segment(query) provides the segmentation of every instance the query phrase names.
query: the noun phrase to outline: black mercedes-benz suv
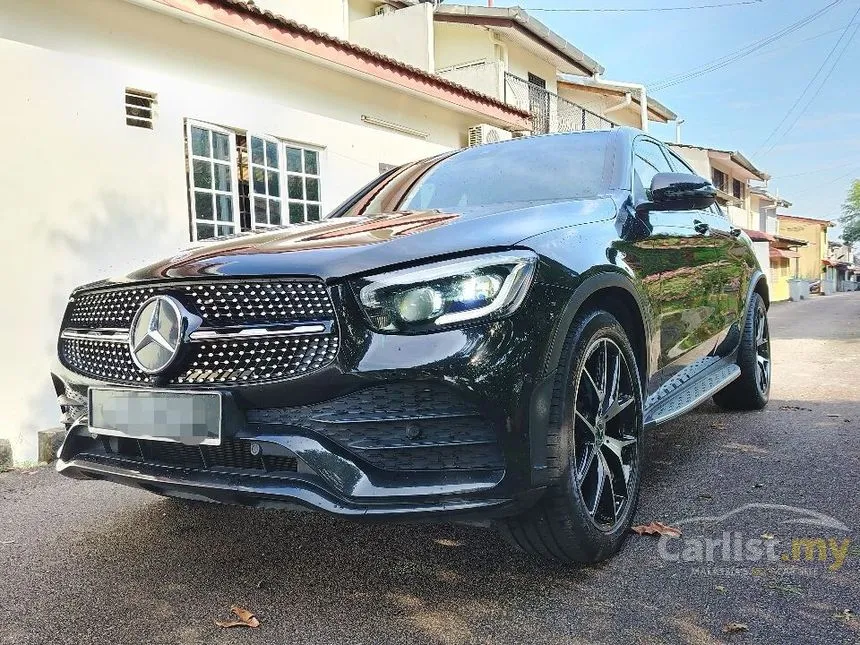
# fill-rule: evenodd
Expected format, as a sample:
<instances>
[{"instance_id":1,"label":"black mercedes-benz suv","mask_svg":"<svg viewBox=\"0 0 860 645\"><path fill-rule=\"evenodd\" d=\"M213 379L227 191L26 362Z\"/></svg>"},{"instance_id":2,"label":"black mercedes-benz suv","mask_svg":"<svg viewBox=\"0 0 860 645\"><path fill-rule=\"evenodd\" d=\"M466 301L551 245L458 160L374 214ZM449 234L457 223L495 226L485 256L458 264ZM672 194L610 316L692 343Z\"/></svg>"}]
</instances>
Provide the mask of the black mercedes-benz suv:
<instances>
[{"instance_id":1,"label":"black mercedes-benz suv","mask_svg":"<svg viewBox=\"0 0 860 645\"><path fill-rule=\"evenodd\" d=\"M117 279L86 285L73 292L62 324L54 382L68 432L57 465L63 475L131 484L162 495L263 507L311 508L353 518L495 520L507 537L521 548L563 561L597 562L620 548L637 503L648 429L686 412L710 396L725 409L759 409L767 403L771 371L767 317L768 287L746 234L732 225L715 202L716 190L661 143L634 129L526 138L453 152L391 170L364 188L322 221L207 243Z\"/></svg>"}]
</instances>

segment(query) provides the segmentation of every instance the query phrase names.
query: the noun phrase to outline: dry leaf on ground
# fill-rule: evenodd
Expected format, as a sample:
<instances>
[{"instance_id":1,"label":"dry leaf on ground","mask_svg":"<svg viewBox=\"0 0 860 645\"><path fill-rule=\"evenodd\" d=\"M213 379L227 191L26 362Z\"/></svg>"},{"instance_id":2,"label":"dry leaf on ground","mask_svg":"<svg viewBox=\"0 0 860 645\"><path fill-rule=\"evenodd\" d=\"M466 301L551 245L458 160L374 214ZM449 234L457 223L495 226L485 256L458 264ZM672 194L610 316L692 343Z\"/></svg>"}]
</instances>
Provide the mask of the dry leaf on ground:
<instances>
[{"instance_id":1,"label":"dry leaf on ground","mask_svg":"<svg viewBox=\"0 0 860 645\"><path fill-rule=\"evenodd\" d=\"M241 627L258 628L260 625L259 621L252 612L240 607L234 605L231 608L231 612L237 616L238 620L214 620L215 624L220 627L225 628Z\"/></svg>"},{"instance_id":2,"label":"dry leaf on ground","mask_svg":"<svg viewBox=\"0 0 860 645\"><path fill-rule=\"evenodd\" d=\"M733 622L725 625L722 630L725 633L737 633L744 632L748 631L748 625L741 623Z\"/></svg>"},{"instance_id":3,"label":"dry leaf on ground","mask_svg":"<svg viewBox=\"0 0 860 645\"><path fill-rule=\"evenodd\" d=\"M650 524L634 526L630 529L639 535L658 535L668 537L681 537L681 531L677 528L666 525L660 522L652 521Z\"/></svg>"}]
</instances>

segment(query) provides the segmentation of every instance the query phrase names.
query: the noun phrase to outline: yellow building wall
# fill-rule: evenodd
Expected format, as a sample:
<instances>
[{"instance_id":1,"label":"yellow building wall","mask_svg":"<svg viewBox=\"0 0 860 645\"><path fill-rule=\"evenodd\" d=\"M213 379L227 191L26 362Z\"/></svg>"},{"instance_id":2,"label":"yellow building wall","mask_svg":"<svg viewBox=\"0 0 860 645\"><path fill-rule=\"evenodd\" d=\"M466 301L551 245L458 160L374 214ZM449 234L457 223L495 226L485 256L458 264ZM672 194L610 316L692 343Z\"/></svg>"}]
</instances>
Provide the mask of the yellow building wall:
<instances>
[{"instance_id":1,"label":"yellow building wall","mask_svg":"<svg viewBox=\"0 0 860 645\"><path fill-rule=\"evenodd\" d=\"M797 261L798 277L811 280L817 280L821 278L822 270L822 260L826 259L827 243L827 229L825 223L821 224L809 221L779 217L779 234L784 236L801 239L807 242L807 246L796 249L801 256Z\"/></svg>"},{"instance_id":2,"label":"yellow building wall","mask_svg":"<svg viewBox=\"0 0 860 645\"><path fill-rule=\"evenodd\" d=\"M785 301L789 299L789 289L788 280L793 277L793 270L790 259L778 258L776 259L771 259L771 266L770 297L771 302Z\"/></svg>"}]
</instances>

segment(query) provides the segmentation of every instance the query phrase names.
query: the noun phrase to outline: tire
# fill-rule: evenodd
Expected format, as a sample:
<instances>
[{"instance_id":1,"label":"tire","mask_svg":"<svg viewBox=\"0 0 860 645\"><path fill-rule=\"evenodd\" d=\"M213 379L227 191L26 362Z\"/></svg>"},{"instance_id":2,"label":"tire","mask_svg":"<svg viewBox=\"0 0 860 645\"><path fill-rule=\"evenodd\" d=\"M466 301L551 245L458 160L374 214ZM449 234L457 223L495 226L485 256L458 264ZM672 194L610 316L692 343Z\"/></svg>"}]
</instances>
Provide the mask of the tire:
<instances>
[{"instance_id":1,"label":"tire","mask_svg":"<svg viewBox=\"0 0 860 645\"><path fill-rule=\"evenodd\" d=\"M713 401L722 408L729 410L760 410L768 404L771 381L771 359L769 329L767 318L767 309L761 296L754 292L747 310L744 327L738 352L737 364L741 370L741 376L713 396Z\"/></svg>"},{"instance_id":2,"label":"tire","mask_svg":"<svg viewBox=\"0 0 860 645\"><path fill-rule=\"evenodd\" d=\"M610 557L620 549L629 530L638 499L644 455L642 390L634 352L623 328L611 314L602 310L593 310L577 316L566 339L554 388L548 436L548 464L552 483L536 505L521 515L500 521L500 529L505 538L515 546L529 553L565 563L595 563ZM610 492L597 495L601 471L604 491ZM619 505L617 492L627 494ZM624 473L625 459L629 462L629 474ZM614 387L616 366L620 377ZM609 368L600 368L601 359ZM597 410L591 422L591 409ZM610 395L601 396L601 389ZM614 398L617 408L610 405Z\"/></svg>"}]
</instances>

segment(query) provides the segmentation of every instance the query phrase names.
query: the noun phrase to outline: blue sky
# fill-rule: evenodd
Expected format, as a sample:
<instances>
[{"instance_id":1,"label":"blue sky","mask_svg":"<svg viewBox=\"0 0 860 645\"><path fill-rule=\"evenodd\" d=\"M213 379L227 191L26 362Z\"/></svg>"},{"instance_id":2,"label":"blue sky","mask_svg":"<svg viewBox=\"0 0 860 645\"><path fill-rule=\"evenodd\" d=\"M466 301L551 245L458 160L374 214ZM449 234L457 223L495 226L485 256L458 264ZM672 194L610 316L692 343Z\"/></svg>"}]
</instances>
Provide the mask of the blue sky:
<instances>
[{"instance_id":1,"label":"blue sky","mask_svg":"<svg viewBox=\"0 0 860 645\"><path fill-rule=\"evenodd\" d=\"M824 219L837 219L852 179L860 177L860 34L853 40L825 85L796 124L769 152L759 150L824 61L860 5L860 0L844 0L809 25L722 69L656 93L657 98L684 119L683 142L740 151L774 178L769 185L794 204L790 213ZM653 83L711 61L768 36L824 7L833 0L765 0L752 5L690 11L635 13L574 13L531 11L533 15L606 67L606 79ZM654 8L726 3L731 0L523 0L517 2L495 1L496 6L520 5L524 8ZM665 140L674 139L674 125L652 125L652 133ZM835 59L836 54L800 106L805 105ZM484 1L466 0L465 4L486 5ZM850 29L839 48L846 43L854 28ZM796 112L785 123L786 127L795 120Z\"/></svg>"}]
</instances>

